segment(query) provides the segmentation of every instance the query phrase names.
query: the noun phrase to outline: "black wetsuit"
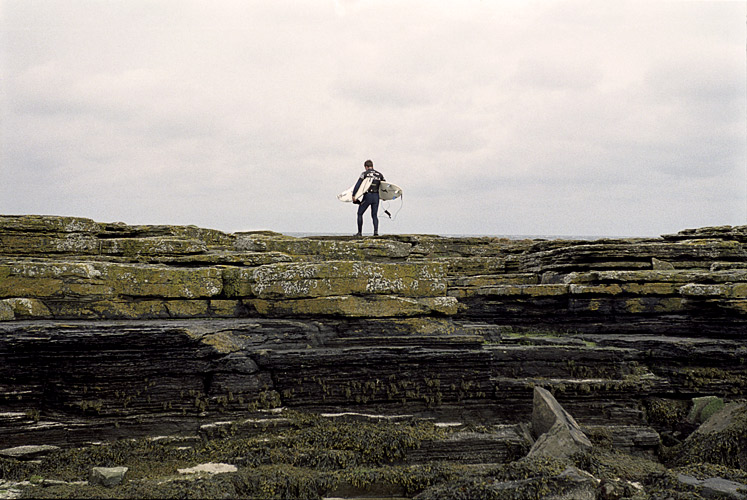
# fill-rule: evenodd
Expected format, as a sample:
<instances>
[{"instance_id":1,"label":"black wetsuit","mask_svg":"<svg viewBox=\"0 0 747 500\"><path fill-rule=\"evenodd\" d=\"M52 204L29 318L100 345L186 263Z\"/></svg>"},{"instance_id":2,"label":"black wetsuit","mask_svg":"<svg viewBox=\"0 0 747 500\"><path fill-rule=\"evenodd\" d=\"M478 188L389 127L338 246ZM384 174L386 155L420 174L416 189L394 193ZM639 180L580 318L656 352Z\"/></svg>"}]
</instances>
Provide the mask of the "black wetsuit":
<instances>
[{"instance_id":1,"label":"black wetsuit","mask_svg":"<svg viewBox=\"0 0 747 500\"><path fill-rule=\"evenodd\" d=\"M370 205L374 231L374 235L378 235L378 221L379 191L380 182L385 180L382 174L374 169L368 169L361 174L352 192L356 193L364 179L371 176L373 179L371 185L363 197L358 208L357 219L358 235L362 234L363 222L363 215Z\"/></svg>"}]
</instances>

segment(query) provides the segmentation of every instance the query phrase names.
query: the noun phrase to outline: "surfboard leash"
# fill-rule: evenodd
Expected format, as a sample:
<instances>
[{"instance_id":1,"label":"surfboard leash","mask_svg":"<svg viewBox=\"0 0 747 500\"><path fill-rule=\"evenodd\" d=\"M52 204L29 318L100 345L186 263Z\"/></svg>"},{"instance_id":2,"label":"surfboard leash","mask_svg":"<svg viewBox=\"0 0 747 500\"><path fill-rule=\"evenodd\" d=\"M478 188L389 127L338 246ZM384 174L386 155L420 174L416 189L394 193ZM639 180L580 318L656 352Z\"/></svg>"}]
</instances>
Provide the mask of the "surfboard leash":
<instances>
[{"instance_id":1,"label":"surfboard leash","mask_svg":"<svg viewBox=\"0 0 747 500\"><path fill-rule=\"evenodd\" d=\"M395 221L397 217L403 206L403 196L399 196L400 200L401 200L399 209L397 211L394 215L394 218L392 215L388 210L389 206L389 202L385 207L382 202L381 206L383 210L384 211L382 212L388 216L390 220Z\"/></svg>"}]
</instances>

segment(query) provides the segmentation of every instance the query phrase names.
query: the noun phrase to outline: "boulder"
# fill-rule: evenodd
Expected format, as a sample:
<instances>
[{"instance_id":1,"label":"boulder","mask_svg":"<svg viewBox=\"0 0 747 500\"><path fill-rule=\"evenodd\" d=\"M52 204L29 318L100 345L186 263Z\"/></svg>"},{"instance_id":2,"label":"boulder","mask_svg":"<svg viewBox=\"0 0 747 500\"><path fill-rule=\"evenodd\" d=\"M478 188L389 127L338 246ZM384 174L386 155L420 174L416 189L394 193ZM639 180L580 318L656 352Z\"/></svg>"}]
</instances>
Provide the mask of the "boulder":
<instances>
[{"instance_id":1,"label":"boulder","mask_svg":"<svg viewBox=\"0 0 747 500\"><path fill-rule=\"evenodd\" d=\"M714 414L684 441L673 450L674 463L680 465L704 462L740 469L747 471L747 401L727 403L722 409Z\"/></svg>"},{"instance_id":2,"label":"boulder","mask_svg":"<svg viewBox=\"0 0 747 500\"><path fill-rule=\"evenodd\" d=\"M93 467L89 476L89 484L94 485L100 485L106 487L112 487L120 484L124 481L126 473L129 469L126 467Z\"/></svg>"},{"instance_id":3,"label":"boulder","mask_svg":"<svg viewBox=\"0 0 747 500\"><path fill-rule=\"evenodd\" d=\"M592 446L591 442L573 418L556 400L548 390L535 386L532 419L532 432L537 439L529 452L528 456L548 456L558 458L567 457L576 453L591 450Z\"/></svg>"},{"instance_id":4,"label":"boulder","mask_svg":"<svg viewBox=\"0 0 747 500\"><path fill-rule=\"evenodd\" d=\"M738 429L744 427L747 422L747 403L743 402L733 402L724 406L722 410L714 414L696 430L696 435L706 435Z\"/></svg>"}]
</instances>

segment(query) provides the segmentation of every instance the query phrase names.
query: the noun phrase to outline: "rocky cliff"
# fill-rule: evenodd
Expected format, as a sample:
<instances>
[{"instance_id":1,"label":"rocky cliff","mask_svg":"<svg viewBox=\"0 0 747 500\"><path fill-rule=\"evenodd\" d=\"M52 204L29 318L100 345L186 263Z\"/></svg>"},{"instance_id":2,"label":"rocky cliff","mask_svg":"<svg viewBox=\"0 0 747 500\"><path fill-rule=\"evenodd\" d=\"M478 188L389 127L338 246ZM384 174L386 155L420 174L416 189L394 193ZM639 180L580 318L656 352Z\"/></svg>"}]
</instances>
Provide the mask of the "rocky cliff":
<instances>
[{"instance_id":1,"label":"rocky cliff","mask_svg":"<svg viewBox=\"0 0 747 500\"><path fill-rule=\"evenodd\" d=\"M344 237L294 238L271 232L226 233L189 226L135 226L68 217L0 216L0 440L7 446L47 443L69 445L106 438L186 431L280 407L321 412L377 412L383 415L408 415L485 425L514 424L530 418L534 386L550 389L583 426L609 429L618 448L654 455L662 444L676 445L695 427L687 418L694 398L713 395L727 401L745 397L747 386L747 226L700 228L649 239L525 240L398 235L359 239Z\"/></svg>"}]
</instances>

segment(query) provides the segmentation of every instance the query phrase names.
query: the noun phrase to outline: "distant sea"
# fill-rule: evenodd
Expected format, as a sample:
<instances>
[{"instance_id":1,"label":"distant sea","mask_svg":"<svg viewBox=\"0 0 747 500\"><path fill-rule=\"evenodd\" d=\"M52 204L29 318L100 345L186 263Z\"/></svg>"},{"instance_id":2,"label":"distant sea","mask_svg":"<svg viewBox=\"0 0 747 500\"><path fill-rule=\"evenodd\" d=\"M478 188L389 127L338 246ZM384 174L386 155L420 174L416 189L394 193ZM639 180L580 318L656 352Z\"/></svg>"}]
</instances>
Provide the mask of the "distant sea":
<instances>
[{"instance_id":1,"label":"distant sea","mask_svg":"<svg viewBox=\"0 0 747 500\"><path fill-rule=\"evenodd\" d=\"M457 238L462 237L487 237L504 238L514 240L531 239L556 240L560 239L565 240L586 240L611 239L636 238L642 236L606 236L584 235L505 235L483 234L439 234L436 236ZM352 234L346 233L326 233L304 232L286 232L282 234L294 237L336 236L352 236ZM388 235L383 232L382 236Z\"/></svg>"}]
</instances>

